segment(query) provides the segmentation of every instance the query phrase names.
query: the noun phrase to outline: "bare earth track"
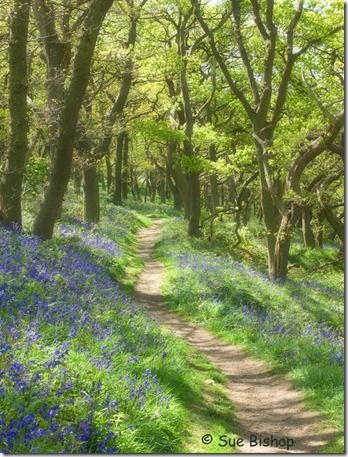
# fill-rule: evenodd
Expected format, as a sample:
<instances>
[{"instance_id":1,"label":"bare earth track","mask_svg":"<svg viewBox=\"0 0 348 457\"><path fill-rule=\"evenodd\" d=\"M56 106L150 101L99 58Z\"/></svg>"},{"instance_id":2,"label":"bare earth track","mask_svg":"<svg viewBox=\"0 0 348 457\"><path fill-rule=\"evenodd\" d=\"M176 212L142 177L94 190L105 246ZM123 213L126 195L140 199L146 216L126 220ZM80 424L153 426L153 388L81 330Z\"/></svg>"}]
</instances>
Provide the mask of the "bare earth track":
<instances>
[{"instance_id":1,"label":"bare earth track","mask_svg":"<svg viewBox=\"0 0 348 457\"><path fill-rule=\"evenodd\" d=\"M267 363L250 356L238 346L225 343L208 331L181 318L167 308L164 303L160 291L163 280L164 266L154 259L152 254L155 243L159 239L161 221L157 219L152 227L141 230L138 237L139 243L138 253L145 263L145 267L140 277L135 290L135 297L137 302L148 310L151 316L158 320L176 336L181 338L203 354L227 376L228 397L235 408L238 430L232 430L239 436L244 439L244 447L236 448L238 452L249 453L283 453L287 450L274 447L249 446L249 438L251 434L281 438L290 438L294 440L294 445L289 452L304 453L319 453L322 446L335 436L335 431L324 429L320 423L320 418L318 414L305 408L302 396L285 377L273 373Z\"/></svg>"}]
</instances>

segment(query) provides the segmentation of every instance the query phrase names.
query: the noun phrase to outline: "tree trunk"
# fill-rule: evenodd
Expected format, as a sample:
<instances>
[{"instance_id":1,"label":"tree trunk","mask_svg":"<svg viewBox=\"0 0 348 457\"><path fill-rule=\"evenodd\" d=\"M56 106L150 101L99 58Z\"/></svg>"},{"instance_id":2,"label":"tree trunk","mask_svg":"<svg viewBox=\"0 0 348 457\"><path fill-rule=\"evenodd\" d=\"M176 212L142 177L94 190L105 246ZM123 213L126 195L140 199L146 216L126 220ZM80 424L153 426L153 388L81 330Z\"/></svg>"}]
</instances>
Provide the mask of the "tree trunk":
<instances>
[{"instance_id":1,"label":"tree trunk","mask_svg":"<svg viewBox=\"0 0 348 457\"><path fill-rule=\"evenodd\" d=\"M128 133L125 133L124 143L123 154L123 160L122 181L122 198L123 200L127 200L128 196L128 162L129 142L129 138Z\"/></svg>"},{"instance_id":2,"label":"tree trunk","mask_svg":"<svg viewBox=\"0 0 348 457\"><path fill-rule=\"evenodd\" d=\"M157 181L155 173L152 169L149 173L149 178L148 182L149 188L150 201L153 203L155 202L156 194L156 187Z\"/></svg>"},{"instance_id":3,"label":"tree trunk","mask_svg":"<svg viewBox=\"0 0 348 457\"><path fill-rule=\"evenodd\" d=\"M122 164L123 158L122 160L125 138L125 132L120 132L117 137L116 153L115 170L115 188L113 198L113 203L116 205L122 205Z\"/></svg>"},{"instance_id":4,"label":"tree trunk","mask_svg":"<svg viewBox=\"0 0 348 457\"><path fill-rule=\"evenodd\" d=\"M105 159L107 178L107 193L110 194L111 190L113 176L112 175L112 168L110 160L110 156L106 155Z\"/></svg>"},{"instance_id":5,"label":"tree trunk","mask_svg":"<svg viewBox=\"0 0 348 457\"><path fill-rule=\"evenodd\" d=\"M57 138L59 131L59 119L64 103L65 89L64 85L71 58L71 43L60 40L56 28L56 20L54 6L47 4L47 0L33 0L33 7L34 13L40 34L40 38L43 48L47 72L46 87L47 92L48 114L49 148L48 148L51 161L51 166L53 166L54 160L56 154Z\"/></svg>"},{"instance_id":6,"label":"tree trunk","mask_svg":"<svg viewBox=\"0 0 348 457\"><path fill-rule=\"evenodd\" d=\"M166 174L168 186L173 196L173 205L175 210L181 211L182 205L182 203L181 196L175 181L175 178L171 176L170 172L170 168L167 162L166 173Z\"/></svg>"},{"instance_id":7,"label":"tree trunk","mask_svg":"<svg viewBox=\"0 0 348 457\"><path fill-rule=\"evenodd\" d=\"M182 207L182 202L180 194L176 186L174 186L172 190L173 198L173 203L174 209L178 210L176 211L181 211Z\"/></svg>"},{"instance_id":8,"label":"tree trunk","mask_svg":"<svg viewBox=\"0 0 348 457\"><path fill-rule=\"evenodd\" d=\"M6 164L0 190L0 216L6 224L13 224L21 228L22 226L22 218L21 199L23 178L28 150L28 129L27 106L27 45L30 0L15 0L13 9L11 13L10 20L9 63L9 95L10 127L11 137L9 150L6 159Z\"/></svg>"},{"instance_id":9,"label":"tree trunk","mask_svg":"<svg viewBox=\"0 0 348 457\"><path fill-rule=\"evenodd\" d=\"M133 188L136 200L141 201L141 197L140 190L139 186L138 179L136 172L133 172L132 175L132 188Z\"/></svg>"},{"instance_id":10,"label":"tree trunk","mask_svg":"<svg viewBox=\"0 0 348 457\"><path fill-rule=\"evenodd\" d=\"M93 164L83 169L83 173L84 183L83 181L84 195L84 219L88 222L96 223L99 222L100 216L99 193L99 186L98 181L97 166Z\"/></svg>"},{"instance_id":11,"label":"tree trunk","mask_svg":"<svg viewBox=\"0 0 348 457\"><path fill-rule=\"evenodd\" d=\"M213 215L216 211L216 209L219 205L219 201L218 182L217 175L213 173L210 177L211 199L211 212ZM214 161L215 163L217 159L216 154L216 149L215 145L211 145L209 148L209 154L210 160Z\"/></svg>"},{"instance_id":12,"label":"tree trunk","mask_svg":"<svg viewBox=\"0 0 348 457\"><path fill-rule=\"evenodd\" d=\"M327 205L322 208L323 214L333 229L335 233L339 238L344 245L344 223L342 223L334 213Z\"/></svg>"},{"instance_id":13,"label":"tree trunk","mask_svg":"<svg viewBox=\"0 0 348 457\"><path fill-rule=\"evenodd\" d=\"M286 219L282 220L279 229L278 220L278 211L275 207L271 193L269 189L265 174L264 163L264 152L263 148L257 140L254 141L257 154L259 169L260 186L262 214L263 214L263 219L266 226L266 235L268 254L268 269L270 278L274 279L278 279L278 270L282 269L281 258L279 257L276 264L275 255L276 249L279 254L277 255L282 255L283 245L286 246L286 242L284 244L279 234L283 233L286 225ZM259 132L257 126L254 126L254 131ZM277 246L276 245L277 240L276 236L277 232L279 238ZM282 223L284 227L282 229Z\"/></svg>"},{"instance_id":14,"label":"tree trunk","mask_svg":"<svg viewBox=\"0 0 348 457\"><path fill-rule=\"evenodd\" d=\"M75 167L74 166L73 177L74 185L74 189L76 194L79 195L81 190L82 176L81 171Z\"/></svg>"},{"instance_id":15,"label":"tree trunk","mask_svg":"<svg viewBox=\"0 0 348 457\"><path fill-rule=\"evenodd\" d=\"M159 184L159 191L160 199L161 203L166 203L166 193L165 180L162 178L161 177Z\"/></svg>"},{"instance_id":16,"label":"tree trunk","mask_svg":"<svg viewBox=\"0 0 348 457\"><path fill-rule=\"evenodd\" d=\"M191 172L190 177L191 208L191 212L189 220L188 231L188 236L199 237L200 208L200 189L199 172Z\"/></svg>"},{"instance_id":17,"label":"tree trunk","mask_svg":"<svg viewBox=\"0 0 348 457\"><path fill-rule=\"evenodd\" d=\"M322 248L323 244L323 224L325 217L322 210L320 209L318 213L318 225L315 234L315 239L316 247L318 248Z\"/></svg>"},{"instance_id":18,"label":"tree trunk","mask_svg":"<svg viewBox=\"0 0 348 457\"><path fill-rule=\"evenodd\" d=\"M311 211L309 207L307 206L303 206L301 211L302 213L302 230L303 234L304 246L307 248L314 248L315 246L315 240L311 225Z\"/></svg>"},{"instance_id":19,"label":"tree trunk","mask_svg":"<svg viewBox=\"0 0 348 457\"><path fill-rule=\"evenodd\" d=\"M90 8L89 13L82 28L83 32L77 50L72 77L61 114L59 134L57 141L56 155L55 155L49 184L45 194L44 200L34 224L34 234L43 239L48 239L52 237L55 223L62 205L64 196L69 180L71 172L72 157L75 139L78 117L88 84L92 59L100 27L106 14L112 5L113 0L94 0Z\"/></svg>"},{"instance_id":20,"label":"tree trunk","mask_svg":"<svg viewBox=\"0 0 348 457\"><path fill-rule=\"evenodd\" d=\"M287 270L289 254L292 232L292 230L296 223L300 214L300 210L296 205L292 205L292 208L282 215L280 225L275 242L273 258L273 262L271 265L271 271L270 278L274 281L282 282L286 280L288 269Z\"/></svg>"}]
</instances>

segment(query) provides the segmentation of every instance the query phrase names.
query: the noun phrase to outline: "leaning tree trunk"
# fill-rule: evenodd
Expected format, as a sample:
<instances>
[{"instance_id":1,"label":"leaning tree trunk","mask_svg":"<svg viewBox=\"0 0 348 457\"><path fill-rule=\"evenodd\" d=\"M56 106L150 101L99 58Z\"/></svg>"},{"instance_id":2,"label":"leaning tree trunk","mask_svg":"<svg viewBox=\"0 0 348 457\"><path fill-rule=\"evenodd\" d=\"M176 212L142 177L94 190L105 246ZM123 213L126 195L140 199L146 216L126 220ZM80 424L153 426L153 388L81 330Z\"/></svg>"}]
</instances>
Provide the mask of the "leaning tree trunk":
<instances>
[{"instance_id":1,"label":"leaning tree trunk","mask_svg":"<svg viewBox=\"0 0 348 457\"><path fill-rule=\"evenodd\" d=\"M84 168L83 173L84 202L84 219L88 222L95 223L99 222L100 217L99 190L98 178L97 167L94 163Z\"/></svg>"},{"instance_id":2,"label":"leaning tree trunk","mask_svg":"<svg viewBox=\"0 0 348 457\"><path fill-rule=\"evenodd\" d=\"M52 237L55 223L62 205L64 196L70 177L71 172L72 158L79 112L85 95L90 75L90 71L92 59L100 27L106 14L112 5L113 0L94 0L90 8L89 13L82 28L83 32L77 50L71 82L65 99L65 103L61 113L60 126L60 132L57 141L57 146L48 187L46 191L44 200L34 224L34 233L43 239L48 239Z\"/></svg>"},{"instance_id":3,"label":"leaning tree trunk","mask_svg":"<svg viewBox=\"0 0 348 457\"><path fill-rule=\"evenodd\" d=\"M343 245L344 243L344 239L345 235L344 230L344 225L331 209L327 206L322 207L323 214L333 229L335 233L339 238L341 241Z\"/></svg>"},{"instance_id":4,"label":"leaning tree trunk","mask_svg":"<svg viewBox=\"0 0 348 457\"><path fill-rule=\"evenodd\" d=\"M292 205L291 209L284 212L281 219L280 225L275 242L272 267L270 278L274 281L282 282L286 280L288 269L289 251L291 242L292 230L296 223L300 215L300 211L297 205Z\"/></svg>"},{"instance_id":5,"label":"leaning tree trunk","mask_svg":"<svg viewBox=\"0 0 348 457\"><path fill-rule=\"evenodd\" d=\"M315 240L311 225L311 211L309 207L307 206L303 206L302 209L302 230L303 234L304 246L308 248L314 248L315 246Z\"/></svg>"},{"instance_id":6,"label":"leaning tree trunk","mask_svg":"<svg viewBox=\"0 0 348 457\"><path fill-rule=\"evenodd\" d=\"M122 160L125 138L125 132L120 132L117 137L116 151L115 172L115 188L113 198L113 203L116 205L122 205L122 164L123 158Z\"/></svg>"},{"instance_id":7,"label":"leaning tree trunk","mask_svg":"<svg viewBox=\"0 0 348 457\"><path fill-rule=\"evenodd\" d=\"M27 106L27 46L30 0L15 0L13 9L11 13L10 20L9 63L9 97L10 125L11 137L9 150L6 159L6 165L0 191L0 216L6 224L13 224L21 228L22 224L22 213L21 206L22 184L28 150L28 129Z\"/></svg>"}]
</instances>

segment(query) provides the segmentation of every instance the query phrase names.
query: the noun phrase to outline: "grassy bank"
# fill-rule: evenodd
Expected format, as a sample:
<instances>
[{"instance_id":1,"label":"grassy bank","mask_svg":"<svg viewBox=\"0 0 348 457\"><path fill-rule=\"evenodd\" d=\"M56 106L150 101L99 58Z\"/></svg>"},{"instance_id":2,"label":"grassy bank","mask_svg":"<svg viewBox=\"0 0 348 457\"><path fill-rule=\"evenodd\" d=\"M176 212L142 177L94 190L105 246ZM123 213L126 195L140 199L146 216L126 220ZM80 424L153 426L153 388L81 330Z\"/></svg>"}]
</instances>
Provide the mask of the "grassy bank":
<instances>
[{"instance_id":1,"label":"grassy bank","mask_svg":"<svg viewBox=\"0 0 348 457\"><path fill-rule=\"evenodd\" d=\"M277 371L289 374L297 387L304 391L309 405L319 410L324 415L325 421L340 430L340 437L327 448L332 452L342 451L343 408L343 274L339 267L315 272L315 266L335 256L334 249L305 251L298 245L294 246L290 257L299 260L309 275L296 269L285 284L274 284L268 281L266 274L253 266L252 255L247 264L234 260L231 255L223 255L221 243L187 239L185 223L178 218L167 221L164 226L162 241L157 245L156 254L169 268L165 293L168 305L182 315L208 328L228 342L240 344L259 357L268 360ZM255 260L264 257L264 250L257 240L258 252L253 247L253 239L249 237L249 250L256 253Z\"/></svg>"},{"instance_id":2,"label":"grassy bank","mask_svg":"<svg viewBox=\"0 0 348 457\"><path fill-rule=\"evenodd\" d=\"M84 224L72 211L67 211L58 225L53 239L44 243L31 235L0 228L0 320L3 331L0 336L0 451L8 453L146 453L213 451L220 449L202 449L201 436L208 431L217 434L230 433L233 413L224 393L224 377L203 358L163 330L125 294L125 286L132 287L142 265L135 255L137 229L149 223L147 219L128 209L108 206L99 225Z\"/></svg>"}]
</instances>

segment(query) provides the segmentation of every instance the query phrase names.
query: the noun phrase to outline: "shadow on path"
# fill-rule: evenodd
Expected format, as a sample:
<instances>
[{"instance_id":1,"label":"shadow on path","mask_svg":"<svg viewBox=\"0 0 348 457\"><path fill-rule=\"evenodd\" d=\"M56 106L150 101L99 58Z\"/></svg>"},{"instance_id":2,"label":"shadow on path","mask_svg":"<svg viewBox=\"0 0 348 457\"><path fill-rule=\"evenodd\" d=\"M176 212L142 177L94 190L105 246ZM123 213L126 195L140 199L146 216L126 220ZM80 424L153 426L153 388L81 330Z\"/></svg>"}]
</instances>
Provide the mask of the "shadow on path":
<instances>
[{"instance_id":1,"label":"shadow on path","mask_svg":"<svg viewBox=\"0 0 348 457\"><path fill-rule=\"evenodd\" d=\"M265 362L250 356L238 346L224 343L210 332L181 318L165 306L163 297L160 292L163 281L164 266L154 259L152 255L155 243L160 237L161 220L156 220L152 227L141 230L138 237L139 243L138 253L144 262L145 267L140 277L135 290L135 299L138 304L145 307L154 318L158 320L176 336L181 338L203 354L227 376L228 399L232 402L237 421L237 431L236 424L231 424L231 430L245 440L240 452L247 453L318 453L323 446L338 435L334 430L325 430L321 425L318 413L306 409L302 396L284 376L273 373L269 365ZM290 450L278 447L250 446L250 435L256 435L264 437L285 438L293 439L294 443Z\"/></svg>"}]
</instances>

